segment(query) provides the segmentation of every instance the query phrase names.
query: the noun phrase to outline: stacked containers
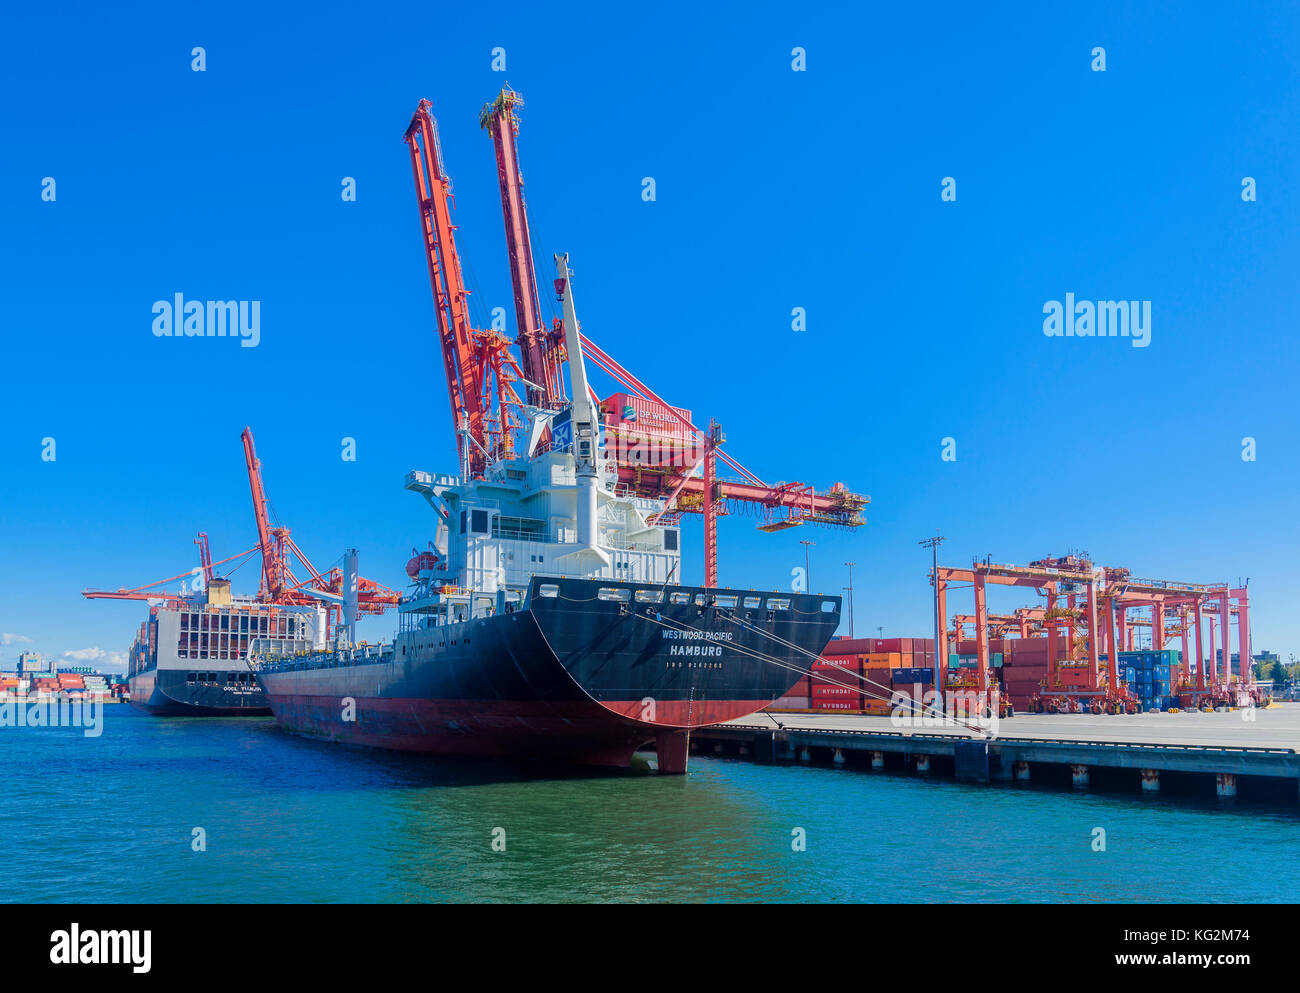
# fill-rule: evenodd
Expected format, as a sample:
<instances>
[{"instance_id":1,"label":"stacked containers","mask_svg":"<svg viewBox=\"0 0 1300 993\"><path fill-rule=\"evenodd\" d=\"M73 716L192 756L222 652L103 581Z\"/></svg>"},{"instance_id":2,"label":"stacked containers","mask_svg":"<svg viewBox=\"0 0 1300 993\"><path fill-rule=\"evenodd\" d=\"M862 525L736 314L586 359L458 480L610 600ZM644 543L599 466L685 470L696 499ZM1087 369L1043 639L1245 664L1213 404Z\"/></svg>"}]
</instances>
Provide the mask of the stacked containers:
<instances>
[{"instance_id":1,"label":"stacked containers","mask_svg":"<svg viewBox=\"0 0 1300 993\"><path fill-rule=\"evenodd\" d=\"M862 707L861 656L857 655L827 656L814 662L811 675L811 705L813 710L824 711L858 712Z\"/></svg>"},{"instance_id":2,"label":"stacked containers","mask_svg":"<svg viewBox=\"0 0 1300 993\"><path fill-rule=\"evenodd\" d=\"M890 700L894 692L902 692L911 697L918 682L924 689L930 689L933 683L934 643L932 639L908 638L836 638L829 643L822 657L813 665L811 675L803 679L784 696L773 702L769 709L831 711L883 715L891 713ZM896 670L907 670L907 678L895 678Z\"/></svg>"},{"instance_id":3,"label":"stacked containers","mask_svg":"<svg viewBox=\"0 0 1300 993\"><path fill-rule=\"evenodd\" d=\"M1002 640L1003 666L1003 688L1015 709L1029 709L1033 697L1042 691L1043 685L1049 674L1048 639L1044 637L1010 638Z\"/></svg>"},{"instance_id":4,"label":"stacked containers","mask_svg":"<svg viewBox=\"0 0 1300 993\"><path fill-rule=\"evenodd\" d=\"M869 715L886 716L890 714L892 694L897 691L894 676L904 665L908 658L900 651L874 651L863 656L864 695L863 712ZM878 644L889 639L874 639ZM903 639L891 639L897 642Z\"/></svg>"},{"instance_id":5,"label":"stacked containers","mask_svg":"<svg viewBox=\"0 0 1300 993\"><path fill-rule=\"evenodd\" d=\"M1166 709L1175 704L1173 693L1173 673L1181 665L1181 651L1167 650L1122 652L1118 656L1120 669L1124 672L1128 688L1141 702L1143 709Z\"/></svg>"}]
</instances>

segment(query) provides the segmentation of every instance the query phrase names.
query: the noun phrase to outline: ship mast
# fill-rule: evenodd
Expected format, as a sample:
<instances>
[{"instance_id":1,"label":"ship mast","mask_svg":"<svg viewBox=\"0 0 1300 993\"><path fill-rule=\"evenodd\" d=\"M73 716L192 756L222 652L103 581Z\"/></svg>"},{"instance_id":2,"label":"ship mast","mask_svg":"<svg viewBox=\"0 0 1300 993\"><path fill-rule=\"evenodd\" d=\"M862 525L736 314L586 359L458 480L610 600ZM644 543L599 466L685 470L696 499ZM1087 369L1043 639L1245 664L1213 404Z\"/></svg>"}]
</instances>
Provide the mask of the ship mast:
<instances>
[{"instance_id":1,"label":"ship mast","mask_svg":"<svg viewBox=\"0 0 1300 993\"><path fill-rule=\"evenodd\" d=\"M599 478L597 462L598 421L596 408L592 401L587 382L584 356L580 339L572 289L572 273L568 266L568 255L555 254L554 258L556 269L555 287L560 297L563 316L563 328L573 394L571 413L577 494L577 527L579 548L568 555L596 559L603 565L610 564L610 558L598 545L597 521L599 492Z\"/></svg>"}]
</instances>

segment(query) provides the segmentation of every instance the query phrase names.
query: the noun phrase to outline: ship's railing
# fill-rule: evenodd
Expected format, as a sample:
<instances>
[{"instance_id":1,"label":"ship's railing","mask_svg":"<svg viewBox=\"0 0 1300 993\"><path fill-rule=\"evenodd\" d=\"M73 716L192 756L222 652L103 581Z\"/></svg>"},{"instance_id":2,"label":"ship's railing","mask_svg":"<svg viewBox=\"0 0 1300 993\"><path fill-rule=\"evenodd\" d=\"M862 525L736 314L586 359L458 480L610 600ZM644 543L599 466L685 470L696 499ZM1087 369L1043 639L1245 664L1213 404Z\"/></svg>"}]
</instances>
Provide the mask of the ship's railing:
<instances>
[{"instance_id":1,"label":"ship's railing","mask_svg":"<svg viewBox=\"0 0 1300 993\"><path fill-rule=\"evenodd\" d=\"M262 672L280 672L323 669L390 662L394 659L394 645L385 643L372 645L364 644L350 648L307 651L285 656L265 657L249 657L250 668Z\"/></svg>"},{"instance_id":2,"label":"ship's railing","mask_svg":"<svg viewBox=\"0 0 1300 993\"><path fill-rule=\"evenodd\" d=\"M498 526L495 522L499 517L494 519L491 537L500 539L530 541L535 542L548 542L548 536L544 530L516 528Z\"/></svg>"},{"instance_id":3,"label":"ship's railing","mask_svg":"<svg viewBox=\"0 0 1300 993\"><path fill-rule=\"evenodd\" d=\"M614 550L626 551L649 552L660 552L665 551L660 544L634 541L607 537L603 543Z\"/></svg>"}]
</instances>

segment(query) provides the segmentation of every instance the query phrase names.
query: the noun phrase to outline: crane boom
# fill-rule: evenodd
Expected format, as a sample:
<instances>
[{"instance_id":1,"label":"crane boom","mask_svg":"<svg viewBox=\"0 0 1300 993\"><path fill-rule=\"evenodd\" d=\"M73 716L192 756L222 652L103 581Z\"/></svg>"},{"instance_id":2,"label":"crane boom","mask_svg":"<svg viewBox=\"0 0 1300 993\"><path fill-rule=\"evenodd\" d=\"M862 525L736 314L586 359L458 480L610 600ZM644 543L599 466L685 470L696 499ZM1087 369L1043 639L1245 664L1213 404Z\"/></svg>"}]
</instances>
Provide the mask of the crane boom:
<instances>
[{"instance_id":1,"label":"crane boom","mask_svg":"<svg viewBox=\"0 0 1300 993\"><path fill-rule=\"evenodd\" d=\"M199 532L194 543L199 546L202 571L205 587L209 585L214 577L213 563L211 557L208 536L205 532Z\"/></svg>"},{"instance_id":2,"label":"crane boom","mask_svg":"<svg viewBox=\"0 0 1300 993\"><path fill-rule=\"evenodd\" d=\"M524 102L515 91L504 87L495 100L484 107L480 114L480 126L493 137L510 269L523 377L529 382L528 397L531 404L551 409L559 408L564 402L555 345L542 323L539 296L517 147L518 121L514 110Z\"/></svg>"},{"instance_id":3,"label":"crane boom","mask_svg":"<svg viewBox=\"0 0 1300 993\"><path fill-rule=\"evenodd\" d=\"M452 196L450 179L444 171L436 122L428 100L421 100L404 136L410 153L421 219L423 240L434 298L439 337L461 464L469 467L470 475L480 477L489 458L513 458L517 424L509 411L523 404L511 385L515 379L528 379L510 352L511 341L498 331L473 329L468 312L468 298L451 220Z\"/></svg>"},{"instance_id":4,"label":"crane boom","mask_svg":"<svg viewBox=\"0 0 1300 993\"><path fill-rule=\"evenodd\" d=\"M267 511L265 493L261 473L261 464L256 455L251 428L246 426L241 435L244 450L262 562L262 578L259 594L264 597L276 597L284 590L285 578L284 563L277 553Z\"/></svg>"},{"instance_id":5,"label":"crane boom","mask_svg":"<svg viewBox=\"0 0 1300 993\"><path fill-rule=\"evenodd\" d=\"M444 171L436 123L428 100L421 100L404 137L410 151L431 285L435 301L438 330L451 402L453 429L459 434L463 425L480 444L484 440L483 375L474 353L474 334L468 316L468 296L456 247L450 213L452 204L451 181Z\"/></svg>"}]
</instances>

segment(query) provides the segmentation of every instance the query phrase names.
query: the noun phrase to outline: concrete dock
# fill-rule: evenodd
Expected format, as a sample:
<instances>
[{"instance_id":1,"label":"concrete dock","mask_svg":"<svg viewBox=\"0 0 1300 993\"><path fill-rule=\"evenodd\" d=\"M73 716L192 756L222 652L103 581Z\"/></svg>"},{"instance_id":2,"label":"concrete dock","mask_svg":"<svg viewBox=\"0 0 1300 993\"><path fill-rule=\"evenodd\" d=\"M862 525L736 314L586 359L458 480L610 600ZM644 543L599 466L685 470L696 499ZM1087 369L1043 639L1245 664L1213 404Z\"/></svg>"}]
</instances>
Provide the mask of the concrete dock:
<instances>
[{"instance_id":1,"label":"concrete dock","mask_svg":"<svg viewBox=\"0 0 1300 993\"><path fill-rule=\"evenodd\" d=\"M697 754L715 753L750 757L759 762L800 762L950 776L966 782L1015 781L1068 782L1076 788L1103 785L1155 793L1168 786L1179 792L1207 792L1231 799L1241 786L1252 796L1300 798L1300 704L1282 703L1264 709L1209 713L1164 713L1126 716L1025 714L1001 720L988 736L950 722L940 726L899 726L891 718L828 714L762 714L693 732L691 749Z\"/></svg>"}]
</instances>

